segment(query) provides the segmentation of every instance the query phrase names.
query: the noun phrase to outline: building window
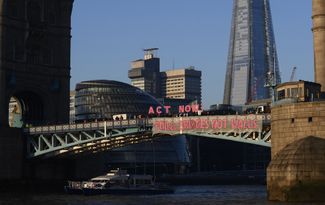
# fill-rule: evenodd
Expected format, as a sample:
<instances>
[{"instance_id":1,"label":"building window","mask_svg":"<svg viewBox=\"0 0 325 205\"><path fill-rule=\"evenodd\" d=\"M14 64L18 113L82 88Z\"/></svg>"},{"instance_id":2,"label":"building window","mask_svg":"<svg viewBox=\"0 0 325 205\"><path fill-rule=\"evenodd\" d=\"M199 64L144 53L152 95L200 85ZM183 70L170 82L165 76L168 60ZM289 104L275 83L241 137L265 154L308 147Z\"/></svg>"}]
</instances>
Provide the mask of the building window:
<instances>
[{"instance_id":1,"label":"building window","mask_svg":"<svg viewBox=\"0 0 325 205\"><path fill-rule=\"evenodd\" d=\"M42 62L47 65L52 65L53 63L53 50L50 48L43 48L42 53Z\"/></svg>"},{"instance_id":2,"label":"building window","mask_svg":"<svg viewBox=\"0 0 325 205\"><path fill-rule=\"evenodd\" d=\"M290 98L291 97L290 90L288 87L287 92L287 97Z\"/></svg>"},{"instance_id":3,"label":"building window","mask_svg":"<svg viewBox=\"0 0 325 205\"><path fill-rule=\"evenodd\" d=\"M292 88L291 91L291 97L298 97L298 88Z\"/></svg>"},{"instance_id":4,"label":"building window","mask_svg":"<svg viewBox=\"0 0 325 205\"><path fill-rule=\"evenodd\" d=\"M23 45L24 45L23 40L19 40L17 39L13 44L13 59L19 61L23 61L25 58L25 49Z\"/></svg>"},{"instance_id":5,"label":"building window","mask_svg":"<svg viewBox=\"0 0 325 205\"><path fill-rule=\"evenodd\" d=\"M28 62L32 64L39 64L40 62L40 46L36 45L34 45L30 48L28 58Z\"/></svg>"},{"instance_id":6,"label":"building window","mask_svg":"<svg viewBox=\"0 0 325 205\"><path fill-rule=\"evenodd\" d=\"M313 118L311 117L309 117L308 120L309 123L313 121Z\"/></svg>"},{"instance_id":7,"label":"building window","mask_svg":"<svg viewBox=\"0 0 325 205\"><path fill-rule=\"evenodd\" d=\"M299 89L299 96L303 96L303 92L301 86Z\"/></svg>"},{"instance_id":8,"label":"building window","mask_svg":"<svg viewBox=\"0 0 325 205\"><path fill-rule=\"evenodd\" d=\"M28 19L31 24L37 24L41 22L41 7L39 3L37 1L33 0L31 1L29 1L28 9L27 13L28 11Z\"/></svg>"},{"instance_id":9,"label":"building window","mask_svg":"<svg viewBox=\"0 0 325 205\"><path fill-rule=\"evenodd\" d=\"M9 0L8 3L8 16L13 17L18 17L18 11L17 0Z\"/></svg>"},{"instance_id":10,"label":"building window","mask_svg":"<svg viewBox=\"0 0 325 205\"><path fill-rule=\"evenodd\" d=\"M278 100L284 99L285 97L285 90L282 90L278 91Z\"/></svg>"},{"instance_id":11,"label":"building window","mask_svg":"<svg viewBox=\"0 0 325 205\"><path fill-rule=\"evenodd\" d=\"M293 117L291 120L291 123L294 123L295 121L295 119Z\"/></svg>"}]
</instances>

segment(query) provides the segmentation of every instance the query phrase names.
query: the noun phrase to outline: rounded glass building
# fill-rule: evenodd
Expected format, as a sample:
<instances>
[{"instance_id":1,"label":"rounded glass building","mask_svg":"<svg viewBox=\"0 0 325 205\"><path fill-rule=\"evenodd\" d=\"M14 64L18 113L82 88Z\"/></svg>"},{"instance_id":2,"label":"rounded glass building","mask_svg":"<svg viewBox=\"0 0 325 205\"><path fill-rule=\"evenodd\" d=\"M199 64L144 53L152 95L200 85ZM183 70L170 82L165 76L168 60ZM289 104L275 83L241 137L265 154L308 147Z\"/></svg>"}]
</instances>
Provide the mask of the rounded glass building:
<instances>
[{"instance_id":1,"label":"rounded glass building","mask_svg":"<svg viewBox=\"0 0 325 205\"><path fill-rule=\"evenodd\" d=\"M75 116L76 121L92 120L99 119L113 119L114 115L125 115L129 118L133 118L139 115L147 115L150 105L155 107L159 105L159 102L153 97L140 89L125 83L111 80L94 80L92 81L85 81L81 82L76 85L75 108Z\"/></svg>"},{"instance_id":2,"label":"rounded glass building","mask_svg":"<svg viewBox=\"0 0 325 205\"><path fill-rule=\"evenodd\" d=\"M154 170L158 173L167 173L175 171L175 166L180 168L189 164L189 155L185 136L171 137L166 136L161 138L156 139L151 142L147 142L131 145L100 153L96 156L81 157L76 163L77 170L84 170L90 167L95 168L94 174L96 170L107 170L109 167L129 169L130 173L136 169L138 173L145 170L149 172ZM114 115L123 115L128 118L132 118L139 115L146 116L151 106L155 107L161 104L155 98L140 89L125 83L109 80L93 80L91 81L85 81L81 82L76 85L75 100L75 117L76 121L92 121L98 119L102 119L109 120L113 119ZM76 175L81 178L90 178L82 171Z\"/></svg>"}]
</instances>

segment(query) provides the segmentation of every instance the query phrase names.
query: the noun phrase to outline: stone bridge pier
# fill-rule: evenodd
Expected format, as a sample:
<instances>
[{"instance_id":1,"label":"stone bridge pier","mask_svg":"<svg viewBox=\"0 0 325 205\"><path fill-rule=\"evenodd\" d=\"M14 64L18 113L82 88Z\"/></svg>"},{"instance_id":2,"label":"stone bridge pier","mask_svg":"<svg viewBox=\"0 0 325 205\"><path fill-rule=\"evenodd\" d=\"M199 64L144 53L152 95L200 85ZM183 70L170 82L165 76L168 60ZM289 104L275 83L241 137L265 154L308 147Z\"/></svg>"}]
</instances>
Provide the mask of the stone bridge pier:
<instances>
[{"instance_id":1,"label":"stone bridge pier","mask_svg":"<svg viewBox=\"0 0 325 205\"><path fill-rule=\"evenodd\" d=\"M272 120L271 124L272 134L272 158L267 170L267 180L268 200L293 201L325 201L325 101L324 97L325 89L325 0L312 0L312 12L314 43L314 58L315 82L320 84L321 88L323 101L315 102L303 102L276 106L272 108Z\"/></svg>"},{"instance_id":2,"label":"stone bridge pier","mask_svg":"<svg viewBox=\"0 0 325 205\"><path fill-rule=\"evenodd\" d=\"M269 200L286 201L325 201L325 111L325 102L306 102L293 104L281 105L272 108L272 121L271 125L272 133L272 158L267 170L267 187Z\"/></svg>"},{"instance_id":3,"label":"stone bridge pier","mask_svg":"<svg viewBox=\"0 0 325 205\"><path fill-rule=\"evenodd\" d=\"M64 159L56 160L28 160L26 157L26 144L21 129L17 128L0 128L0 190L7 191L23 191L24 189L33 190L41 189L47 186L53 186L54 189L62 189L63 184L70 175L74 173L68 173L71 169L73 172L73 163Z\"/></svg>"}]
</instances>

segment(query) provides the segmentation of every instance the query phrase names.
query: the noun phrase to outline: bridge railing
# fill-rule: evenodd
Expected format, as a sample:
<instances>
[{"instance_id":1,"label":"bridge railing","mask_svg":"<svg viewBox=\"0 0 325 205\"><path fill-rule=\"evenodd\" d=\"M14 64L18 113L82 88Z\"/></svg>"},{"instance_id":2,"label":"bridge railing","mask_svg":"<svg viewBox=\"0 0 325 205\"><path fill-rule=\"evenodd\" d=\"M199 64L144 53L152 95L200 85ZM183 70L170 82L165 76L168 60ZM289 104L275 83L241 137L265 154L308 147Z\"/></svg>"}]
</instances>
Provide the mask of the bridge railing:
<instances>
[{"instance_id":1,"label":"bridge railing","mask_svg":"<svg viewBox=\"0 0 325 205\"><path fill-rule=\"evenodd\" d=\"M62 133L67 132L84 131L91 130L102 129L106 126L107 129L122 128L138 127L145 126L152 126L153 119L151 118L140 118L142 119L137 119L117 120L107 121L87 122L71 124L67 124L49 125L24 128L24 133L27 134L32 135L44 133L44 134L49 133ZM270 115L263 115L263 124L269 124L270 122Z\"/></svg>"},{"instance_id":2,"label":"bridge railing","mask_svg":"<svg viewBox=\"0 0 325 205\"><path fill-rule=\"evenodd\" d=\"M82 123L70 124L52 125L32 127L24 129L25 135L27 139L27 148L28 156L31 157L56 155L66 153L72 153L76 154L85 151L94 151L112 149L120 146L124 146L145 141L150 140L156 137L186 135L205 137L227 140L264 146L270 146L271 137L270 116L259 116L259 122L257 127L253 129L240 129L240 127L231 127L228 121L227 129L218 129L218 127L213 127L211 123L208 128L204 125L203 121L207 119L209 123L221 116L210 116L208 117L202 116L202 118L194 117L184 117L151 119L150 118L109 121L88 122ZM179 125L180 130L175 129L173 133L166 133L171 127L166 124L162 125L159 121L171 122ZM237 119L237 116L230 116L230 119ZM188 122L184 123L186 119Z\"/></svg>"},{"instance_id":3,"label":"bridge railing","mask_svg":"<svg viewBox=\"0 0 325 205\"><path fill-rule=\"evenodd\" d=\"M144 126L151 126L152 124L152 119L148 119L146 118L144 119L131 119L125 120L105 121L89 122L70 124L48 125L44 126L40 126L25 128L23 130L25 134L29 134L31 135L43 133L60 133L80 131L92 130L99 129L104 129L106 126L106 129L122 128L126 128Z\"/></svg>"}]
</instances>

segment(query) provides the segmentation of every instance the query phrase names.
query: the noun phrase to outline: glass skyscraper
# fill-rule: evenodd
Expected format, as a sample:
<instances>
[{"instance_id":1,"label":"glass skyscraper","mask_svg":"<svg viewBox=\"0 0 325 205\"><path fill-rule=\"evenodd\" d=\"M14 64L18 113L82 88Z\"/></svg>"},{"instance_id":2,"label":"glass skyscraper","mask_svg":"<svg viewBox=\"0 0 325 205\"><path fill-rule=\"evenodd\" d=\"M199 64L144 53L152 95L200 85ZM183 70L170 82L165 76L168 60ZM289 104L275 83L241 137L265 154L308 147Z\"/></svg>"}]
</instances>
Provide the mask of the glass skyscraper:
<instances>
[{"instance_id":1,"label":"glass skyscraper","mask_svg":"<svg viewBox=\"0 0 325 205\"><path fill-rule=\"evenodd\" d=\"M226 104L239 105L258 100L270 98L272 93L271 89L265 86L269 80L268 76L273 76L272 84L277 84L281 81L280 76L276 50L274 35L271 16L270 6L268 0L234 0L232 21L230 41L225 82L224 95L223 103Z\"/></svg>"}]
</instances>

